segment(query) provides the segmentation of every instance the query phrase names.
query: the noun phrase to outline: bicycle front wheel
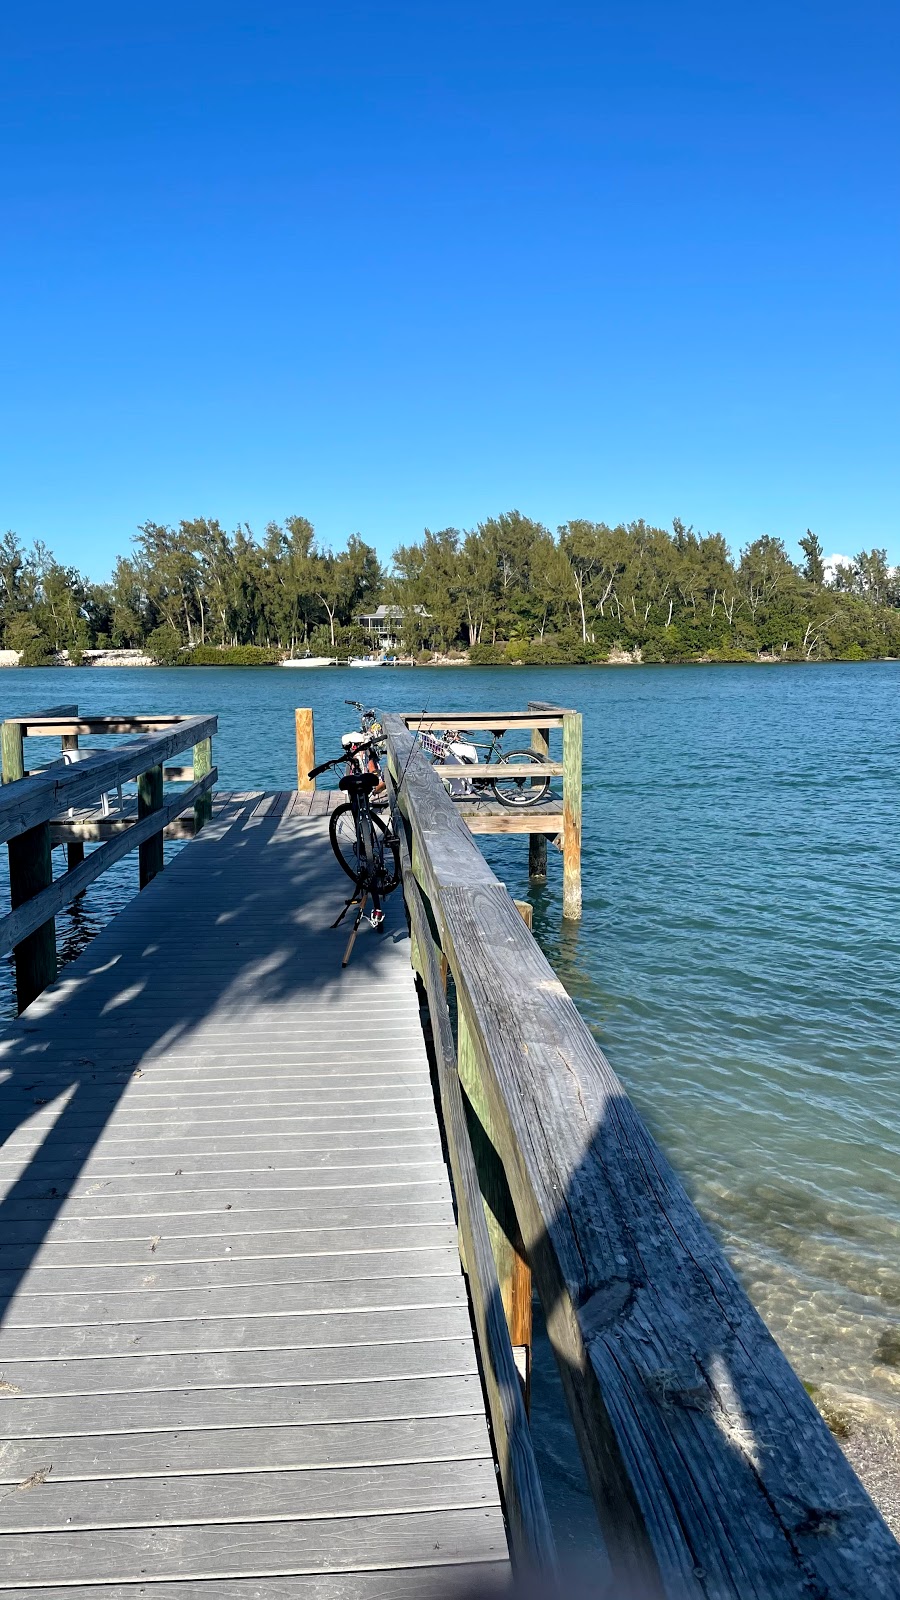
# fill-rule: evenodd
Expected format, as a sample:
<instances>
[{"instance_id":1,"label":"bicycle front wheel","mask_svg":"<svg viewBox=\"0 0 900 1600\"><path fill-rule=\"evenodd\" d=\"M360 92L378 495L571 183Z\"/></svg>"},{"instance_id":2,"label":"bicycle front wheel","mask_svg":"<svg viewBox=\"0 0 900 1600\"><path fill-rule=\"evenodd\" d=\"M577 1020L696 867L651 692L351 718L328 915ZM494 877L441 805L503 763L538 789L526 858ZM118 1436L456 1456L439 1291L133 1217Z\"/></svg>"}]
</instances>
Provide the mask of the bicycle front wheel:
<instances>
[{"instance_id":1,"label":"bicycle front wheel","mask_svg":"<svg viewBox=\"0 0 900 1600\"><path fill-rule=\"evenodd\" d=\"M351 805L346 803L334 809L330 815L329 836L333 851L342 868L355 883L368 876L370 871L363 845L358 835ZM375 882L373 886L381 896L389 893L398 885L400 874L398 846L383 819L375 814L370 814Z\"/></svg>"},{"instance_id":2,"label":"bicycle front wheel","mask_svg":"<svg viewBox=\"0 0 900 1600\"><path fill-rule=\"evenodd\" d=\"M535 752L528 750L499 752L498 761L510 769L509 776L499 775L492 780L492 788L497 799L506 806L519 808L535 805L546 798L550 790L550 779L529 773L529 769L543 764L543 758Z\"/></svg>"}]
</instances>

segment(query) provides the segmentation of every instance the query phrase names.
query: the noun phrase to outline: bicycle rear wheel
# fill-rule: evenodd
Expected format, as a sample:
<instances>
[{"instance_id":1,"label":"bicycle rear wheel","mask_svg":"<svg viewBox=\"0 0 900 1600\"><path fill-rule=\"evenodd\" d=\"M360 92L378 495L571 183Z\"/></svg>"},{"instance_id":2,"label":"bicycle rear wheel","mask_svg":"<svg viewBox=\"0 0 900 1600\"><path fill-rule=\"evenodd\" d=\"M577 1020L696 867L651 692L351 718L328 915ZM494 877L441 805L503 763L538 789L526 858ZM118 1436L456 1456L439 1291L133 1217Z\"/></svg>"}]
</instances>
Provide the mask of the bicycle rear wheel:
<instances>
[{"instance_id":1,"label":"bicycle rear wheel","mask_svg":"<svg viewBox=\"0 0 900 1600\"><path fill-rule=\"evenodd\" d=\"M330 815L329 835L332 848L339 863L348 876L356 882L370 873L362 846L358 838L352 807L348 802L334 809ZM370 812L376 882L374 886L379 894L386 895L396 887L400 877L399 854L398 846L381 816Z\"/></svg>"},{"instance_id":2,"label":"bicycle rear wheel","mask_svg":"<svg viewBox=\"0 0 900 1600\"><path fill-rule=\"evenodd\" d=\"M493 791L497 799L506 806L519 808L535 805L546 798L550 790L550 778L529 775L529 767L543 765L543 758L531 750L514 750L499 753L499 762L510 768L510 776L498 776L492 780Z\"/></svg>"}]
</instances>

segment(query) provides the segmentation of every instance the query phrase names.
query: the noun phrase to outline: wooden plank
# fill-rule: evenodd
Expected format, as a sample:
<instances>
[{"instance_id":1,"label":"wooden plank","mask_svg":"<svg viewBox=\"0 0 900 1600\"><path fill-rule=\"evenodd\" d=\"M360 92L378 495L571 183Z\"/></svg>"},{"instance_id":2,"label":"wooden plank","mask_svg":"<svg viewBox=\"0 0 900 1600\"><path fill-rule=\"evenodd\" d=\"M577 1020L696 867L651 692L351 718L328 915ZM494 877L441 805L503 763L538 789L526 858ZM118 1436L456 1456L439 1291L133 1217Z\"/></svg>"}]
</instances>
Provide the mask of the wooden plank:
<instances>
[{"instance_id":1,"label":"wooden plank","mask_svg":"<svg viewBox=\"0 0 900 1600\"><path fill-rule=\"evenodd\" d=\"M441 777L472 779L502 776L510 778L510 765L501 763L472 763L458 764L434 763L433 770ZM551 762L547 760L540 764L534 763L520 769L524 777L539 780L548 777L563 776L565 769L562 762Z\"/></svg>"},{"instance_id":2,"label":"wooden plank","mask_svg":"<svg viewBox=\"0 0 900 1600\"><path fill-rule=\"evenodd\" d=\"M456 1376L312 1385L256 1386L165 1391L164 1395L134 1391L109 1395L59 1395L51 1398L3 1397L4 1434L6 1438L36 1441L53 1435L127 1433L150 1431L226 1430L236 1427L264 1427L284 1423L300 1426L481 1413L483 1404L478 1374Z\"/></svg>"},{"instance_id":3,"label":"wooden plank","mask_svg":"<svg viewBox=\"0 0 900 1600\"><path fill-rule=\"evenodd\" d=\"M34 1270L124 1264L216 1261L224 1256L239 1260L289 1256L295 1259L322 1254L336 1255L395 1250L454 1247L457 1234L448 1209L447 1221L411 1218L373 1225L363 1221L352 1227L287 1228L192 1236L156 1234L148 1228L132 1237L89 1237L85 1240L52 1237L42 1243L36 1230L34 1240L39 1247L8 1241L0 1246L0 1264L6 1269L32 1266Z\"/></svg>"},{"instance_id":4,"label":"wooden plank","mask_svg":"<svg viewBox=\"0 0 900 1600\"><path fill-rule=\"evenodd\" d=\"M48 912L55 914L84 892L86 887L118 860L135 847L142 849L156 837L161 851L162 829L183 804L191 804L191 797L205 793L216 781L218 771L214 769L182 796L149 812L56 881L45 887L41 885L20 901L13 902L16 909L0 921L0 956L33 935L34 930L47 925ZM23 848L22 841L45 830L49 841L50 829L45 823L41 829L36 829L10 842L10 850ZM54 954L53 973L40 987L45 988L56 974Z\"/></svg>"},{"instance_id":5,"label":"wooden plank","mask_svg":"<svg viewBox=\"0 0 900 1600\"><path fill-rule=\"evenodd\" d=\"M10 1328L92 1325L97 1322L150 1321L192 1318L228 1318L320 1314L326 1311L394 1310L459 1304L464 1301L464 1291L456 1262L442 1275L359 1280L355 1282L298 1283L271 1286L270 1294L262 1295L259 1287L226 1289L209 1288L184 1291L176 1295L150 1288L138 1292L102 1296L43 1294L16 1298L6 1302L5 1325Z\"/></svg>"},{"instance_id":6,"label":"wooden plank","mask_svg":"<svg viewBox=\"0 0 900 1600\"><path fill-rule=\"evenodd\" d=\"M397 1341L298 1349L226 1351L158 1356L135 1354L93 1359L4 1362L5 1395L19 1394L26 1398L51 1398L58 1395L82 1396L213 1388L224 1384L237 1387L320 1385L364 1380L369 1383L478 1374L477 1361L470 1337L401 1343Z\"/></svg>"},{"instance_id":7,"label":"wooden plank","mask_svg":"<svg viewBox=\"0 0 900 1600\"><path fill-rule=\"evenodd\" d=\"M458 1271L458 1252L455 1242L440 1249L428 1246L397 1251L362 1251L352 1254L323 1254L304 1257L302 1263L292 1256L233 1259L227 1256L211 1262L168 1263L152 1258L134 1266L123 1265L61 1268L49 1272L35 1269L24 1274L10 1269L0 1269L0 1301L8 1303L14 1292L24 1314L28 1314L30 1298L75 1296L79 1299L93 1294L104 1297L114 1311L117 1296L138 1294L152 1289L162 1296L214 1289L257 1287L267 1290L285 1284L293 1286L301 1275L305 1286L325 1282L355 1285L372 1278L382 1283L393 1278L452 1276Z\"/></svg>"},{"instance_id":8,"label":"wooden plank","mask_svg":"<svg viewBox=\"0 0 900 1600\"><path fill-rule=\"evenodd\" d=\"M81 1434L6 1441L0 1459L0 1482L14 1487L48 1467L55 1483L94 1478L135 1477L146 1481L158 1475L213 1473L223 1477L223 1462L233 1471L268 1469L302 1470L479 1458L484 1455L486 1434L483 1414L472 1413L403 1418L307 1426L283 1425L251 1428L144 1432L137 1434Z\"/></svg>"},{"instance_id":9,"label":"wooden plank","mask_svg":"<svg viewBox=\"0 0 900 1600\"><path fill-rule=\"evenodd\" d=\"M266 1576L263 1600L460 1600L460 1595L477 1595L480 1600L492 1600L510 1594L510 1574L507 1560L492 1563L460 1564L429 1568L426 1574L419 1569L346 1572L299 1576ZM63 1588L42 1586L40 1600L137 1600L146 1600L147 1588L128 1584L75 1584ZM221 1579L216 1582L215 1600L262 1600L258 1577ZM184 1584L155 1581L152 1589L153 1600L186 1600ZM34 1590L7 1589L7 1600L20 1600Z\"/></svg>"},{"instance_id":10,"label":"wooden plank","mask_svg":"<svg viewBox=\"0 0 900 1600\"><path fill-rule=\"evenodd\" d=\"M564 716L575 708L560 706L554 703L535 700L528 702L528 710L529 714L535 714L548 713L551 715Z\"/></svg>"},{"instance_id":11,"label":"wooden plank","mask_svg":"<svg viewBox=\"0 0 900 1600\"><path fill-rule=\"evenodd\" d=\"M361 1192L398 1187L413 1182L446 1186L444 1167L432 1159L411 1163L404 1160L401 1171L396 1162L280 1170L255 1171L243 1167L234 1172L178 1172L148 1175L134 1181L118 1174L54 1182L44 1177L32 1179L6 1178L0 1185L0 1194L7 1195L14 1189L17 1200L41 1198L51 1184L55 1197L66 1194L85 1205L101 1199L108 1202L143 1203L146 1209L194 1193L209 1200L221 1196L223 1202L237 1191L251 1196L281 1196L282 1203L287 1195L356 1190Z\"/></svg>"},{"instance_id":12,"label":"wooden plank","mask_svg":"<svg viewBox=\"0 0 900 1600\"><path fill-rule=\"evenodd\" d=\"M220 1205L205 1211L189 1206L183 1212L141 1211L135 1216L82 1216L65 1204L56 1214L52 1236L46 1240L45 1248L72 1241L153 1239L159 1237L166 1240L221 1238L231 1244L233 1235L254 1236L274 1231L292 1233L354 1229L360 1226L358 1202L343 1200L330 1205L295 1206L256 1213L246 1208L224 1210ZM448 1198L413 1185L411 1198L366 1204L365 1221L374 1231L417 1223L429 1226L453 1216ZM22 1216L6 1218L0 1255L23 1242L31 1244L45 1240L46 1230L40 1217L30 1221L25 1207Z\"/></svg>"},{"instance_id":13,"label":"wooden plank","mask_svg":"<svg viewBox=\"0 0 900 1600\"><path fill-rule=\"evenodd\" d=\"M307 1314L199 1319L187 1317L148 1323L124 1321L78 1326L75 1332L70 1325L4 1330L3 1360L32 1362L105 1358L127 1360L154 1355L173 1355L236 1350L310 1350L328 1346L349 1348L391 1342L427 1342L443 1336L472 1337L467 1305L461 1298L452 1304L376 1308L366 1307L358 1311L314 1311Z\"/></svg>"},{"instance_id":14,"label":"wooden plank","mask_svg":"<svg viewBox=\"0 0 900 1600\"><path fill-rule=\"evenodd\" d=\"M65 707L58 711L31 713L10 720L22 723L28 737L52 735L85 734L119 734L129 732L149 733L169 730L189 719L184 714L89 716L78 717L75 713L69 714Z\"/></svg>"},{"instance_id":15,"label":"wooden plank","mask_svg":"<svg viewBox=\"0 0 900 1600\"><path fill-rule=\"evenodd\" d=\"M69 808L94 801L99 794L138 775L215 732L218 719L214 717L191 717L182 720L165 732L151 733L113 749L101 751L82 762L67 766L57 762L44 771L18 783L10 783L0 793L0 842L4 842L41 822L47 822ZM51 732L90 731L64 725L46 730Z\"/></svg>"},{"instance_id":16,"label":"wooden plank","mask_svg":"<svg viewBox=\"0 0 900 1600\"><path fill-rule=\"evenodd\" d=\"M65 703L5 719L12 723L25 724L32 723L39 719L51 720L58 717L66 718L77 717L77 704Z\"/></svg>"},{"instance_id":17,"label":"wooden plank","mask_svg":"<svg viewBox=\"0 0 900 1600\"><path fill-rule=\"evenodd\" d=\"M59 1533L121 1528L184 1527L201 1524L305 1522L321 1518L347 1517L349 1507L354 1517L417 1513L495 1506L496 1482L491 1459L385 1466L288 1472L260 1472L146 1479L116 1479L60 1484L50 1477L39 1493L0 1496L0 1534Z\"/></svg>"},{"instance_id":18,"label":"wooden plank","mask_svg":"<svg viewBox=\"0 0 900 1600\"><path fill-rule=\"evenodd\" d=\"M147 1136L140 1138L104 1139L94 1155L94 1141L54 1140L52 1157L44 1153L44 1131L27 1128L16 1133L0 1148L0 1173L4 1176L27 1161L33 1162L37 1175L51 1177L70 1172L73 1156L86 1157L81 1174L119 1171L126 1162L134 1173L156 1172L166 1162L170 1167L185 1160L196 1170L204 1170L204 1163L214 1162L233 1172L248 1163L229 1159L264 1154L296 1167L304 1155L324 1164L337 1155L359 1157L387 1151L396 1160L401 1152L426 1152L441 1158L438 1131L423 1121L422 1127L390 1127L340 1134L295 1133L276 1126L264 1133L243 1134L237 1123L231 1138L195 1136L189 1139Z\"/></svg>"},{"instance_id":19,"label":"wooden plank","mask_svg":"<svg viewBox=\"0 0 900 1600\"><path fill-rule=\"evenodd\" d=\"M477 1561L497 1561L505 1556L505 1539L500 1508L445 1511L438 1516L425 1514L336 1518L305 1522L174 1527L161 1529L24 1535L0 1543L0 1588L22 1583L22 1573L28 1573L26 1588L89 1578L92 1582L143 1582L149 1569L154 1579L215 1581L247 1575L260 1576L368 1569L465 1565Z\"/></svg>"},{"instance_id":20,"label":"wooden plank","mask_svg":"<svg viewBox=\"0 0 900 1600\"><path fill-rule=\"evenodd\" d=\"M561 813L548 813L535 810L524 810L520 813L509 810L503 812L477 808L464 803L458 808L471 833L477 835L489 834L512 835L540 835L554 838L562 833L564 819Z\"/></svg>"},{"instance_id":21,"label":"wooden plank","mask_svg":"<svg viewBox=\"0 0 900 1600\"><path fill-rule=\"evenodd\" d=\"M456 713L435 713L403 715L397 719L411 730L452 730L478 732L497 730L498 732L518 729L526 731L535 726L561 727L563 714L541 714L524 711L499 713L469 711Z\"/></svg>"},{"instance_id":22,"label":"wooden plank","mask_svg":"<svg viewBox=\"0 0 900 1600\"><path fill-rule=\"evenodd\" d=\"M249 1190L238 1181L233 1188L209 1195L204 1188L184 1190L174 1195L155 1194L148 1204L148 1195L108 1196L101 1191L87 1197L79 1196L70 1201L51 1194L30 1199L15 1198L4 1203L4 1223L55 1216L128 1219L153 1215L159 1219L203 1215L221 1217L224 1212L260 1216L269 1210L281 1211L288 1205L298 1217L311 1218L330 1210L338 1214L342 1191L348 1190L346 1185L303 1190ZM353 1185L354 1206L365 1206L367 1212L377 1205L404 1203L414 1206L442 1202L450 1195L447 1179L410 1180L400 1176L390 1182Z\"/></svg>"}]
</instances>

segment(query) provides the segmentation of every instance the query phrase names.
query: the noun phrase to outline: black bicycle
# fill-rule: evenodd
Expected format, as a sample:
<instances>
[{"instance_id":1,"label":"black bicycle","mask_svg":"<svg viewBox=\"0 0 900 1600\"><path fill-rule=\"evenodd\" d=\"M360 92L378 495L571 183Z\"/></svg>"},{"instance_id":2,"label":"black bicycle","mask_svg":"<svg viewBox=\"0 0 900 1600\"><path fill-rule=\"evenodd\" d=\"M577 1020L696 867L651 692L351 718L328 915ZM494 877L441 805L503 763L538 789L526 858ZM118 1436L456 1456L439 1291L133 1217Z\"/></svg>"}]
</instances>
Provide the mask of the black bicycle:
<instances>
[{"instance_id":1,"label":"black bicycle","mask_svg":"<svg viewBox=\"0 0 900 1600\"><path fill-rule=\"evenodd\" d=\"M348 799L331 812L329 827L330 842L335 855L342 868L353 881L354 887L333 927L337 927L353 904L359 907L342 964L347 966L359 926L369 900L373 904L367 920L379 932L384 924L383 899L400 883L399 843L391 828L371 807L371 794L382 782L379 771L360 770L355 765L340 778L339 787ZM309 771L309 777L314 778L327 770L347 766L347 751Z\"/></svg>"}]
</instances>

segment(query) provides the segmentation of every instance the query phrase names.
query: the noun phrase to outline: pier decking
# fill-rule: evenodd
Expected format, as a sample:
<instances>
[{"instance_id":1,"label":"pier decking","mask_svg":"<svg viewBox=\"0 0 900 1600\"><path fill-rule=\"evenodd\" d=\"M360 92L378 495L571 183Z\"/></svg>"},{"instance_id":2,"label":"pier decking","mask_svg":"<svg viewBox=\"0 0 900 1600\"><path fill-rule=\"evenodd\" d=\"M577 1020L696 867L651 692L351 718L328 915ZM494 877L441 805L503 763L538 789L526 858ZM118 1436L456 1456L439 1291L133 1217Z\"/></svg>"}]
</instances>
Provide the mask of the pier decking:
<instances>
[{"instance_id":1,"label":"pier decking","mask_svg":"<svg viewBox=\"0 0 900 1600\"><path fill-rule=\"evenodd\" d=\"M507 1547L451 1202L399 894L389 904L388 932L360 936L350 968L340 971L346 928L329 931L345 890L327 843L324 795L219 796L212 822L7 1031L0 1045L3 1145L0 1154L0 1416L0 1593L120 1600L138 1594L293 1600L393 1600L445 1593L467 1576L490 1588L507 1575Z\"/></svg>"}]
</instances>

